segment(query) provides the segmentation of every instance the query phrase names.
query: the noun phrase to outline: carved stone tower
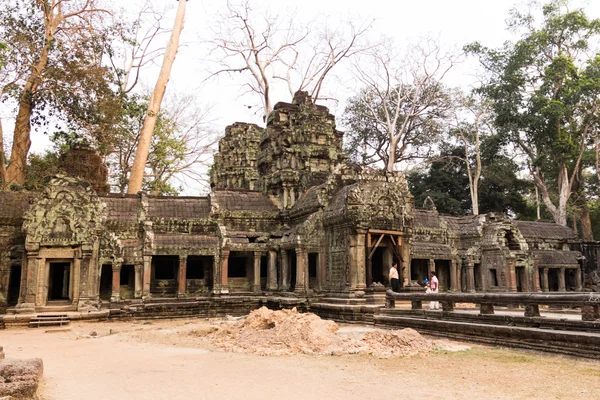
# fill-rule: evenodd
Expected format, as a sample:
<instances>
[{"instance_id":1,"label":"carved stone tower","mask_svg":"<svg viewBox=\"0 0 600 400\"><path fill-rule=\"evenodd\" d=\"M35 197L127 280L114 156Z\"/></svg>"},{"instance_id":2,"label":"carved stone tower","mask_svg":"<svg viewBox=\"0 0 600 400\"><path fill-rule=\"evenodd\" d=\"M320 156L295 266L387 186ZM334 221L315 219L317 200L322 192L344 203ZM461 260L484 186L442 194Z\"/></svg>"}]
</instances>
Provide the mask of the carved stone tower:
<instances>
[{"instance_id":1,"label":"carved stone tower","mask_svg":"<svg viewBox=\"0 0 600 400\"><path fill-rule=\"evenodd\" d=\"M336 130L334 117L326 107L314 104L306 92L297 92L291 104L281 102L276 104L273 111L269 116L266 133L261 139L258 163L262 190L265 194L269 194L278 198L283 208L291 207L300 196L310 187L323 183L334 169L344 158L342 151L342 132Z\"/></svg>"}]
</instances>

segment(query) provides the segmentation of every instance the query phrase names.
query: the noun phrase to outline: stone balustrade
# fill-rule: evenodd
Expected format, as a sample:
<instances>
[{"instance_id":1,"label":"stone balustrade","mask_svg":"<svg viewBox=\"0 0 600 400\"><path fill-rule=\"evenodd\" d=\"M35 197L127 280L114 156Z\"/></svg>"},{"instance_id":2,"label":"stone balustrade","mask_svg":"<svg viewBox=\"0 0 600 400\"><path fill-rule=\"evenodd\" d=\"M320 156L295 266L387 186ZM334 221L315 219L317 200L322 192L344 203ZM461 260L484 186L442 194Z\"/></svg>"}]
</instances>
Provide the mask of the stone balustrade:
<instances>
[{"instance_id":1,"label":"stone balustrade","mask_svg":"<svg viewBox=\"0 0 600 400\"><path fill-rule=\"evenodd\" d=\"M582 321L593 321L600 320L600 293L583 293L579 292L571 293L453 293L398 293L388 290L386 294L386 308L394 308L396 301L411 301L413 310L422 309L422 303L430 301L440 301L443 311L447 312L454 311L454 303L463 303L478 304L480 308L480 314L494 314L494 306L511 306L520 305L524 306L524 317L540 317L539 306L544 305L560 307L581 308Z\"/></svg>"}]
</instances>

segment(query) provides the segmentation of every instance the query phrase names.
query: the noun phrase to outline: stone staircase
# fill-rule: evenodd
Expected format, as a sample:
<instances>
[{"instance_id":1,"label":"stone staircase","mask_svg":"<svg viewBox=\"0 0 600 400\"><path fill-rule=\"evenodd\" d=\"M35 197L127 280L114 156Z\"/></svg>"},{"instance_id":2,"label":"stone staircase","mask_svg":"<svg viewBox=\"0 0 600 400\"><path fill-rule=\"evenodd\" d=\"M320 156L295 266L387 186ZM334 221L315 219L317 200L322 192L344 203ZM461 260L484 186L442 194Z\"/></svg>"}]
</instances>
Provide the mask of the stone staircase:
<instances>
[{"instance_id":1,"label":"stone staircase","mask_svg":"<svg viewBox=\"0 0 600 400\"><path fill-rule=\"evenodd\" d=\"M44 326L54 326L56 325L61 326L66 325L70 323L70 319L67 314L58 314L51 313L53 314L39 314L31 318L29 322L29 327L36 328Z\"/></svg>"}]
</instances>

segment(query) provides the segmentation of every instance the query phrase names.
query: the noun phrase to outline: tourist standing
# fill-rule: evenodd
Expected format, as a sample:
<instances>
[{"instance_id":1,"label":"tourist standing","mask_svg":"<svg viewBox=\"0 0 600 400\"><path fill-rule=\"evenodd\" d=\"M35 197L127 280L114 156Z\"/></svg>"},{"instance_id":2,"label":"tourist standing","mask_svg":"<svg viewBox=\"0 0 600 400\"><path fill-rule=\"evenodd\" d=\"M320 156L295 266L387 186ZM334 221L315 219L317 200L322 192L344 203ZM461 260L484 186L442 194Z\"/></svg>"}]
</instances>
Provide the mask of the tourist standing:
<instances>
[{"instance_id":1,"label":"tourist standing","mask_svg":"<svg viewBox=\"0 0 600 400\"><path fill-rule=\"evenodd\" d=\"M398 263L395 259L392 263L392 266L389 272L389 278L391 285L392 291L397 292L399 292L400 287L400 283L398 269L397 270L398 264Z\"/></svg>"},{"instance_id":2,"label":"tourist standing","mask_svg":"<svg viewBox=\"0 0 600 400\"><path fill-rule=\"evenodd\" d=\"M439 293L439 281L436 275L435 271L431 271L430 274L431 278L429 282L431 293ZM437 301L431 301L429 307L429 309L439 309L439 302Z\"/></svg>"}]
</instances>

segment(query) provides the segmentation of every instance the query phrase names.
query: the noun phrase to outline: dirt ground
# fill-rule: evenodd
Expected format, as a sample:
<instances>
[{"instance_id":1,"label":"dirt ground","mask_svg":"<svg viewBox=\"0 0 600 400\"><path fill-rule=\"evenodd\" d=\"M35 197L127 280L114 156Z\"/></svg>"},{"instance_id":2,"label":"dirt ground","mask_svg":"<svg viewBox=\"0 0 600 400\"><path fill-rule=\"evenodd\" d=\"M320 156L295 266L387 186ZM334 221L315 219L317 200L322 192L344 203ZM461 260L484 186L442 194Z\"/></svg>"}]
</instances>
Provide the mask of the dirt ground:
<instances>
[{"instance_id":1,"label":"dirt ground","mask_svg":"<svg viewBox=\"0 0 600 400\"><path fill-rule=\"evenodd\" d=\"M72 323L66 330L21 328L0 331L0 342L8 357L22 358L41 357L44 362L44 376L40 394L42 400L177 399L324 399L378 399L387 398L418 399L590 399L600 394L600 362L514 350L470 345L445 341L432 352L412 356L382 359L367 355L304 355L266 356L224 351L190 332L197 332L207 328L210 322L200 319L182 320L88 323ZM352 337L358 337L373 329L366 326L342 325L339 333Z\"/></svg>"}]
</instances>

